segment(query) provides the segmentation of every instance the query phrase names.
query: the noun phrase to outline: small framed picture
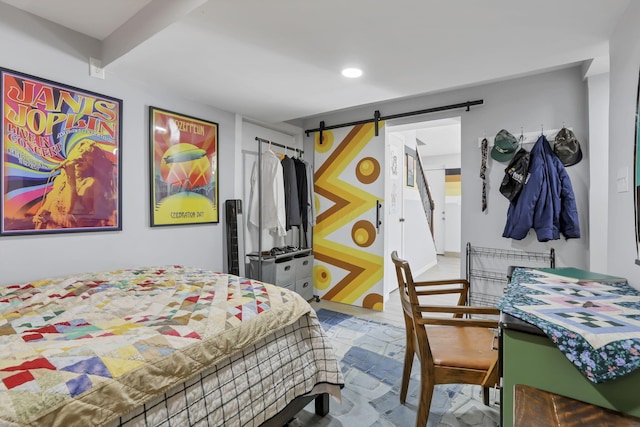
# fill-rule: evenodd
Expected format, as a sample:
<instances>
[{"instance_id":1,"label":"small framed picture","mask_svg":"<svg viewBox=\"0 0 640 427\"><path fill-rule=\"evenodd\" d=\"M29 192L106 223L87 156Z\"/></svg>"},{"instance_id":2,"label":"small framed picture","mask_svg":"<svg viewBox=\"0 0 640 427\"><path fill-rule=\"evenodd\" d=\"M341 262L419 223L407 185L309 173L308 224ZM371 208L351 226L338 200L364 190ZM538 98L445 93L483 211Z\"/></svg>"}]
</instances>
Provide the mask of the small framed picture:
<instances>
[{"instance_id":1,"label":"small framed picture","mask_svg":"<svg viewBox=\"0 0 640 427\"><path fill-rule=\"evenodd\" d=\"M414 156L409 153L405 153L406 161L406 185L410 187L414 187L415 181L415 162L416 160Z\"/></svg>"}]
</instances>

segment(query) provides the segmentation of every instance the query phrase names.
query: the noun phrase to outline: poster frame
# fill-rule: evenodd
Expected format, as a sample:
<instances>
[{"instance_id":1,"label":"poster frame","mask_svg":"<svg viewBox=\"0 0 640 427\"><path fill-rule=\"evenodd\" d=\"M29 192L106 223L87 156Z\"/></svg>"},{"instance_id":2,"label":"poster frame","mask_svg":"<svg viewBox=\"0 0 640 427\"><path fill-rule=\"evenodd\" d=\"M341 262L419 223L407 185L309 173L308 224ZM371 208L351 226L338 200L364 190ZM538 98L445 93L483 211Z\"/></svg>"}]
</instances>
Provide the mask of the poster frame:
<instances>
[{"instance_id":1,"label":"poster frame","mask_svg":"<svg viewBox=\"0 0 640 427\"><path fill-rule=\"evenodd\" d=\"M0 93L3 101L0 110L0 125L2 160L0 171L0 191L2 198L0 205L0 236L109 231L122 231L122 190L121 186L122 142L122 121L123 101L117 98L6 68L0 67Z\"/></svg>"},{"instance_id":2,"label":"poster frame","mask_svg":"<svg viewBox=\"0 0 640 427\"><path fill-rule=\"evenodd\" d=\"M150 183L150 227L219 223L220 212L219 193L219 169L218 165L219 153L219 124L212 121L149 105L149 161ZM169 157L179 161L166 162ZM175 174L170 165L176 164ZM204 170L196 170L204 167ZM199 183L204 185L195 186Z\"/></svg>"}]
</instances>

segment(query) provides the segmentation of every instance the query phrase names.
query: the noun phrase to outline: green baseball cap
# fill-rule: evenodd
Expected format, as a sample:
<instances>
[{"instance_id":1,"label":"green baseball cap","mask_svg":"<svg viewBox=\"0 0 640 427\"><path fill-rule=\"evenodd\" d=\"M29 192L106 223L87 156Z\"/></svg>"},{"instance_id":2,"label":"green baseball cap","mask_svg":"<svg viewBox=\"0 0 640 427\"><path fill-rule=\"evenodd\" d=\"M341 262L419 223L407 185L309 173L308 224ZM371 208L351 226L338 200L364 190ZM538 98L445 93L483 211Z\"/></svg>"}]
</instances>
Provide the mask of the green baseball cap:
<instances>
[{"instance_id":1,"label":"green baseball cap","mask_svg":"<svg viewBox=\"0 0 640 427\"><path fill-rule=\"evenodd\" d=\"M499 131L494 139L494 143L493 147L491 151L491 157L496 160L500 162L507 162L512 158L516 151L518 147L518 142L516 138L511 133L504 129Z\"/></svg>"}]
</instances>

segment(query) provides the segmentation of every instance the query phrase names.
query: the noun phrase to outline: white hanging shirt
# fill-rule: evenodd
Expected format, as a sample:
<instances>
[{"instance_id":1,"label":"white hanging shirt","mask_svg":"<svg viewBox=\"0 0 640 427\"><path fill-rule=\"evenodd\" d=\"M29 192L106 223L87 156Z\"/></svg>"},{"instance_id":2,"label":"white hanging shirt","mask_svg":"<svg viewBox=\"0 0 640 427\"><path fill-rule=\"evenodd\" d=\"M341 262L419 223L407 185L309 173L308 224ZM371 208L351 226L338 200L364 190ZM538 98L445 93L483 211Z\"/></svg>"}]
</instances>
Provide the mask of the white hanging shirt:
<instances>
[{"instance_id":1,"label":"white hanging shirt","mask_svg":"<svg viewBox=\"0 0 640 427\"><path fill-rule=\"evenodd\" d=\"M249 222L257 227L261 227L270 231L275 231L278 236L286 236L286 217L284 187L283 169L279 157L269 150L262 153L262 166L261 170L262 182L262 206L260 206L258 192L260 191L258 183L258 173L260 173L257 160L254 164L251 179L251 189L248 218ZM260 224L260 211L262 211L262 224Z\"/></svg>"}]
</instances>

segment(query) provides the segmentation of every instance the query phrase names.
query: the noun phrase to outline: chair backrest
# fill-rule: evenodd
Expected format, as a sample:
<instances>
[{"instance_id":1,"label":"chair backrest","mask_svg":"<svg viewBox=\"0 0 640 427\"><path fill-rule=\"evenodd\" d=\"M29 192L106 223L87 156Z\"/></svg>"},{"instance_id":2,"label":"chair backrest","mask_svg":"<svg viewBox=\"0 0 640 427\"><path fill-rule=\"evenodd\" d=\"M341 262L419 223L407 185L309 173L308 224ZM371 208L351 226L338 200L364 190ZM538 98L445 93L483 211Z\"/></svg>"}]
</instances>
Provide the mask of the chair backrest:
<instances>
[{"instance_id":1,"label":"chair backrest","mask_svg":"<svg viewBox=\"0 0 640 427\"><path fill-rule=\"evenodd\" d=\"M413 277L408 262L398 257L397 251L393 251L391 255L392 261L395 266L400 297L404 313L411 318L413 317L413 312L411 306L412 299L411 298L409 288L415 290L413 283Z\"/></svg>"},{"instance_id":2,"label":"chair backrest","mask_svg":"<svg viewBox=\"0 0 640 427\"><path fill-rule=\"evenodd\" d=\"M399 289L399 295L401 300L407 332L407 338L416 341L416 352L423 348L428 350L424 356L431 358L428 337L426 333L425 325L454 326L475 326L489 328L497 327L497 320L486 319L486 315L498 316L499 312L495 307L471 307L466 305L469 292L469 282L465 279L448 279L426 282L415 282L408 262L398 257L397 251L393 251L391 257L395 266ZM430 305L420 301L419 297L445 294L459 294L457 304L445 306Z\"/></svg>"},{"instance_id":3,"label":"chair backrest","mask_svg":"<svg viewBox=\"0 0 640 427\"><path fill-rule=\"evenodd\" d=\"M466 306L469 293L469 282L465 279L446 279L428 282L415 282L408 262L398 257L397 251L393 251L391 255L392 260L395 266L402 305L405 312L411 317L423 318L423 312L415 309L420 304L419 297L431 295L458 294L457 306ZM461 313L448 312L453 314L453 318L459 318L463 317ZM417 290L418 284L421 289Z\"/></svg>"},{"instance_id":4,"label":"chair backrest","mask_svg":"<svg viewBox=\"0 0 640 427\"><path fill-rule=\"evenodd\" d=\"M426 333L421 333L424 329L424 325L419 325L416 327L415 318L422 318L422 313L414 309L419 303L411 270L408 262L398 257L397 251L393 251L391 257L395 267L399 289L399 294L403 311L407 337L407 341L411 340L414 344L414 350L418 355L420 359L433 360Z\"/></svg>"}]
</instances>

